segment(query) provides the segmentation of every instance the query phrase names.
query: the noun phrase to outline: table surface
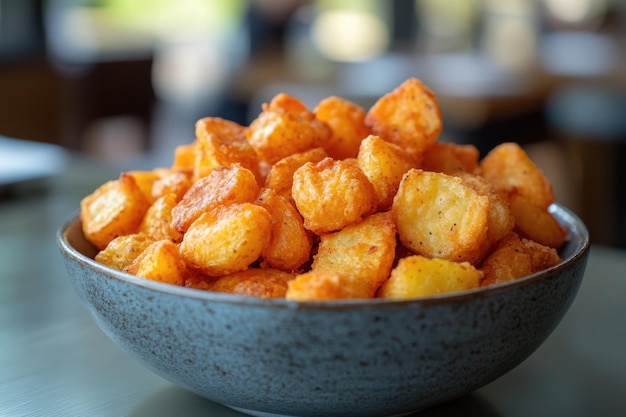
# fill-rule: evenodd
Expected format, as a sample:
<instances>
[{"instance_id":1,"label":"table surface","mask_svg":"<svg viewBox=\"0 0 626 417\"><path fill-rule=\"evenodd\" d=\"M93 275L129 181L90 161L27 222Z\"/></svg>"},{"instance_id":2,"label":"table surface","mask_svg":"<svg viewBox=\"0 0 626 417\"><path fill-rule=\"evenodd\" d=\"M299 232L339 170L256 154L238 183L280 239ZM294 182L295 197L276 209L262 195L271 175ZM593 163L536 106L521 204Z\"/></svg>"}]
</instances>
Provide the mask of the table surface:
<instances>
[{"instance_id":1,"label":"table surface","mask_svg":"<svg viewBox=\"0 0 626 417\"><path fill-rule=\"evenodd\" d=\"M100 184L132 166L109 166L74 155L60 174L46 182L25 185L0 198L0 393L0 416L79 416L84 417L107 416L192 416L235 417L241 414L181 389L143 368L105 336L88 314L71 287L55 239L56 230L69 215L77 210L80 199ZM626 252L616 249L592 245L586 275L574 304L553 334L533 355L512 371L478 391L457 400L422 412L419 416L626 416L626 404Z\"/></svg>"}]
</instances>

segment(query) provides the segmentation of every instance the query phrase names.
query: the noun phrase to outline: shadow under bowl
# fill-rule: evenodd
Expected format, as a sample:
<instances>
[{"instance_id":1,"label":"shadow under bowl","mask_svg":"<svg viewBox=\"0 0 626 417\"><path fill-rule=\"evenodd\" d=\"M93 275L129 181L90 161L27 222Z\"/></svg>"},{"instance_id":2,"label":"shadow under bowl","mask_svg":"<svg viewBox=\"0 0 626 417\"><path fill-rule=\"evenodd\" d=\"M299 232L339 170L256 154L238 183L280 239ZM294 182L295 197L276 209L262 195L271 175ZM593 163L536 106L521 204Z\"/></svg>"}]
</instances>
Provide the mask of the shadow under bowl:
<instances>
[{"instance_id":1,"label":"shadow under bowl","mask_svg":"<svg viewBox=\"0 0 626 417\"><path fill-rule=\"evenodd\" d=\"M79 297L101 329L117 344L153 372L181 387L226 406L255 416L391 416L407 414L465 395L502 376L526 359L549 337L573 302L583 278L589 251L588 231L580 219L564 206L553 204L551 212L568 231L568 240L560 250L562 262L548 269L509 283L452 294L409 300L352 300L325 302L295 302L282 299L264 299L203 291L145 280L104 266L92 260L97 250L84 238L78 216L74 215L59 228L57 240L65 260L70 279Z\"/></svg>"}]
</instances>

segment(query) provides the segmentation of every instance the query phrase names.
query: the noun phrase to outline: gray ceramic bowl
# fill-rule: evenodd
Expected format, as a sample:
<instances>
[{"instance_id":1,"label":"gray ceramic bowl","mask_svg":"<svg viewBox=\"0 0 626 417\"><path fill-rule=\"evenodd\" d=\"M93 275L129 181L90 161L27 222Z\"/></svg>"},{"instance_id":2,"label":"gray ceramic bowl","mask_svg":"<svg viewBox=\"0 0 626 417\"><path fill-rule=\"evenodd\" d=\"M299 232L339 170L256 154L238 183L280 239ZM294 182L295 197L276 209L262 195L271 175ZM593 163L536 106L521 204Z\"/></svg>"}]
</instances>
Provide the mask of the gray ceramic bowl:
<instances>
[{"instance_id":1,"label":"gray ceramic bowl","mask_svg":"<svg viewBox=\"0 0 626 417\"><path fill-rule=\"evenodd\" d=\"M95 249L85 240L76 215L59 229L58 242L64 255L71 280L79 296L98 324L107 335L146 367L175 384L209 399L246 413L258 416L386 416L406 414L464 395L501 376L519 364L538 348L558 324L574 299L584 274L589 246L588 232L581 220L563 206L553 205L553 213L569 231L569 239L561 251L563 262L545 271L507 284L455 294L407 301L380 300L302 303L251 298L207 292L148 281L110 269L93 261Z\"/></svg>"}]
</instances>

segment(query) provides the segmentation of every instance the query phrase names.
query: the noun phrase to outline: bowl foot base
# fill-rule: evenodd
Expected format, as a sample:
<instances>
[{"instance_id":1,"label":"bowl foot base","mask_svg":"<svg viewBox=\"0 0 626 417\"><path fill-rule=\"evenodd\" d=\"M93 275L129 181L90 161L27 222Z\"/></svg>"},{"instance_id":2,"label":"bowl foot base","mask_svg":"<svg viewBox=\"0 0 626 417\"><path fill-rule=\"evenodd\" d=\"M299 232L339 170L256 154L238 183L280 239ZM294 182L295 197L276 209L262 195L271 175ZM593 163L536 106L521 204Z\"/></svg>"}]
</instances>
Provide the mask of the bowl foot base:
<instances>
[{"instance_id":1,"label":"bowl foot base","mask_svg":"<svg viewBox=\"0 0 626 417\"><path fill-rule=\"evenodd\" d=\"M243 408L231 406L226 406L234 410L244 414L256 417L300 417L298 416L287 415L281 414L277 414L259 411L255 410L251 410ZM420 411L421 410L415 410L414 411L398 414L394 414L385 417L400 417L412 415Z\"/></svg>"}]
</instances>

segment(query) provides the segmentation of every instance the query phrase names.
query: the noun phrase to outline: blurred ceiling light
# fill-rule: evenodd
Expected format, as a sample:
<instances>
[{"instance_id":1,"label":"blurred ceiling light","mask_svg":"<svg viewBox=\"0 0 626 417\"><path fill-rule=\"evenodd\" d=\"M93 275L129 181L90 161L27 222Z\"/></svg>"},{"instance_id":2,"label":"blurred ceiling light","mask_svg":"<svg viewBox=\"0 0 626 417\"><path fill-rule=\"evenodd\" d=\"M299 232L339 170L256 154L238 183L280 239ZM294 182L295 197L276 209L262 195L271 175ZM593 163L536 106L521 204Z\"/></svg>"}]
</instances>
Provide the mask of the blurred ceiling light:
<instances>
[{"instance_id":1,"label":"blurred ceiling light","mask_svg":"<svg viewBox=\"0 0 626 417\"><path fill-rule=\"evenodd\" d=\"M381 18L371 13L360 11L353 11L344 10L340 11L324 11L314 21L312 29L313 42L323 55L332 60L348 62L354 62L368 60L384 52L387 48L390 42L389 30Z\"/></svg>"},{"instance_id":2,"label":"blurred ceiling light","mask_svg":"<svg viewBox=\"0 0 626 417\"><path fill-rule=\"evenodd\" d=\"M191 33L222 32L239 23L239 17L242 13L244 6L243 1L221 0L217 1L197 0L179 0L175 1L163 0L100 0L104 7L109 13L111 19L120 25L125 25L141 29L159 36L168 36L172 34L178 36L184 33Z\"/></svg>"},{"instance_id":3,"label":"blurred ceiling light","mask_svg":"<svg viewBox=\"0 0 626 417\"><path fill-rule=\"evenodd\" d=\"M578 24L587 23L599 19L606 13L607 5L607 0L544 0L548 12L555 18L565 23L574 24Z\"/></svg>"},{"instance_id":4,"label":"blurred ceiling light","mask_svg":"<svg viewBox=\"0 0 626 417\"><path fill-rule=\"evenodd\" d=\"M244 4L242 0L235 1L231 0L179 0L175 2L167 0L100 0L96 2L84 0L47 0L45 12L45 23L48 46L53 56L72 62L90 62L94 60L120 59L127 56L149 56L155 45L164 40L194 37L207 37L217 38L227 36L238 29L243 16Z\"/></svg>"}]
</instances>

